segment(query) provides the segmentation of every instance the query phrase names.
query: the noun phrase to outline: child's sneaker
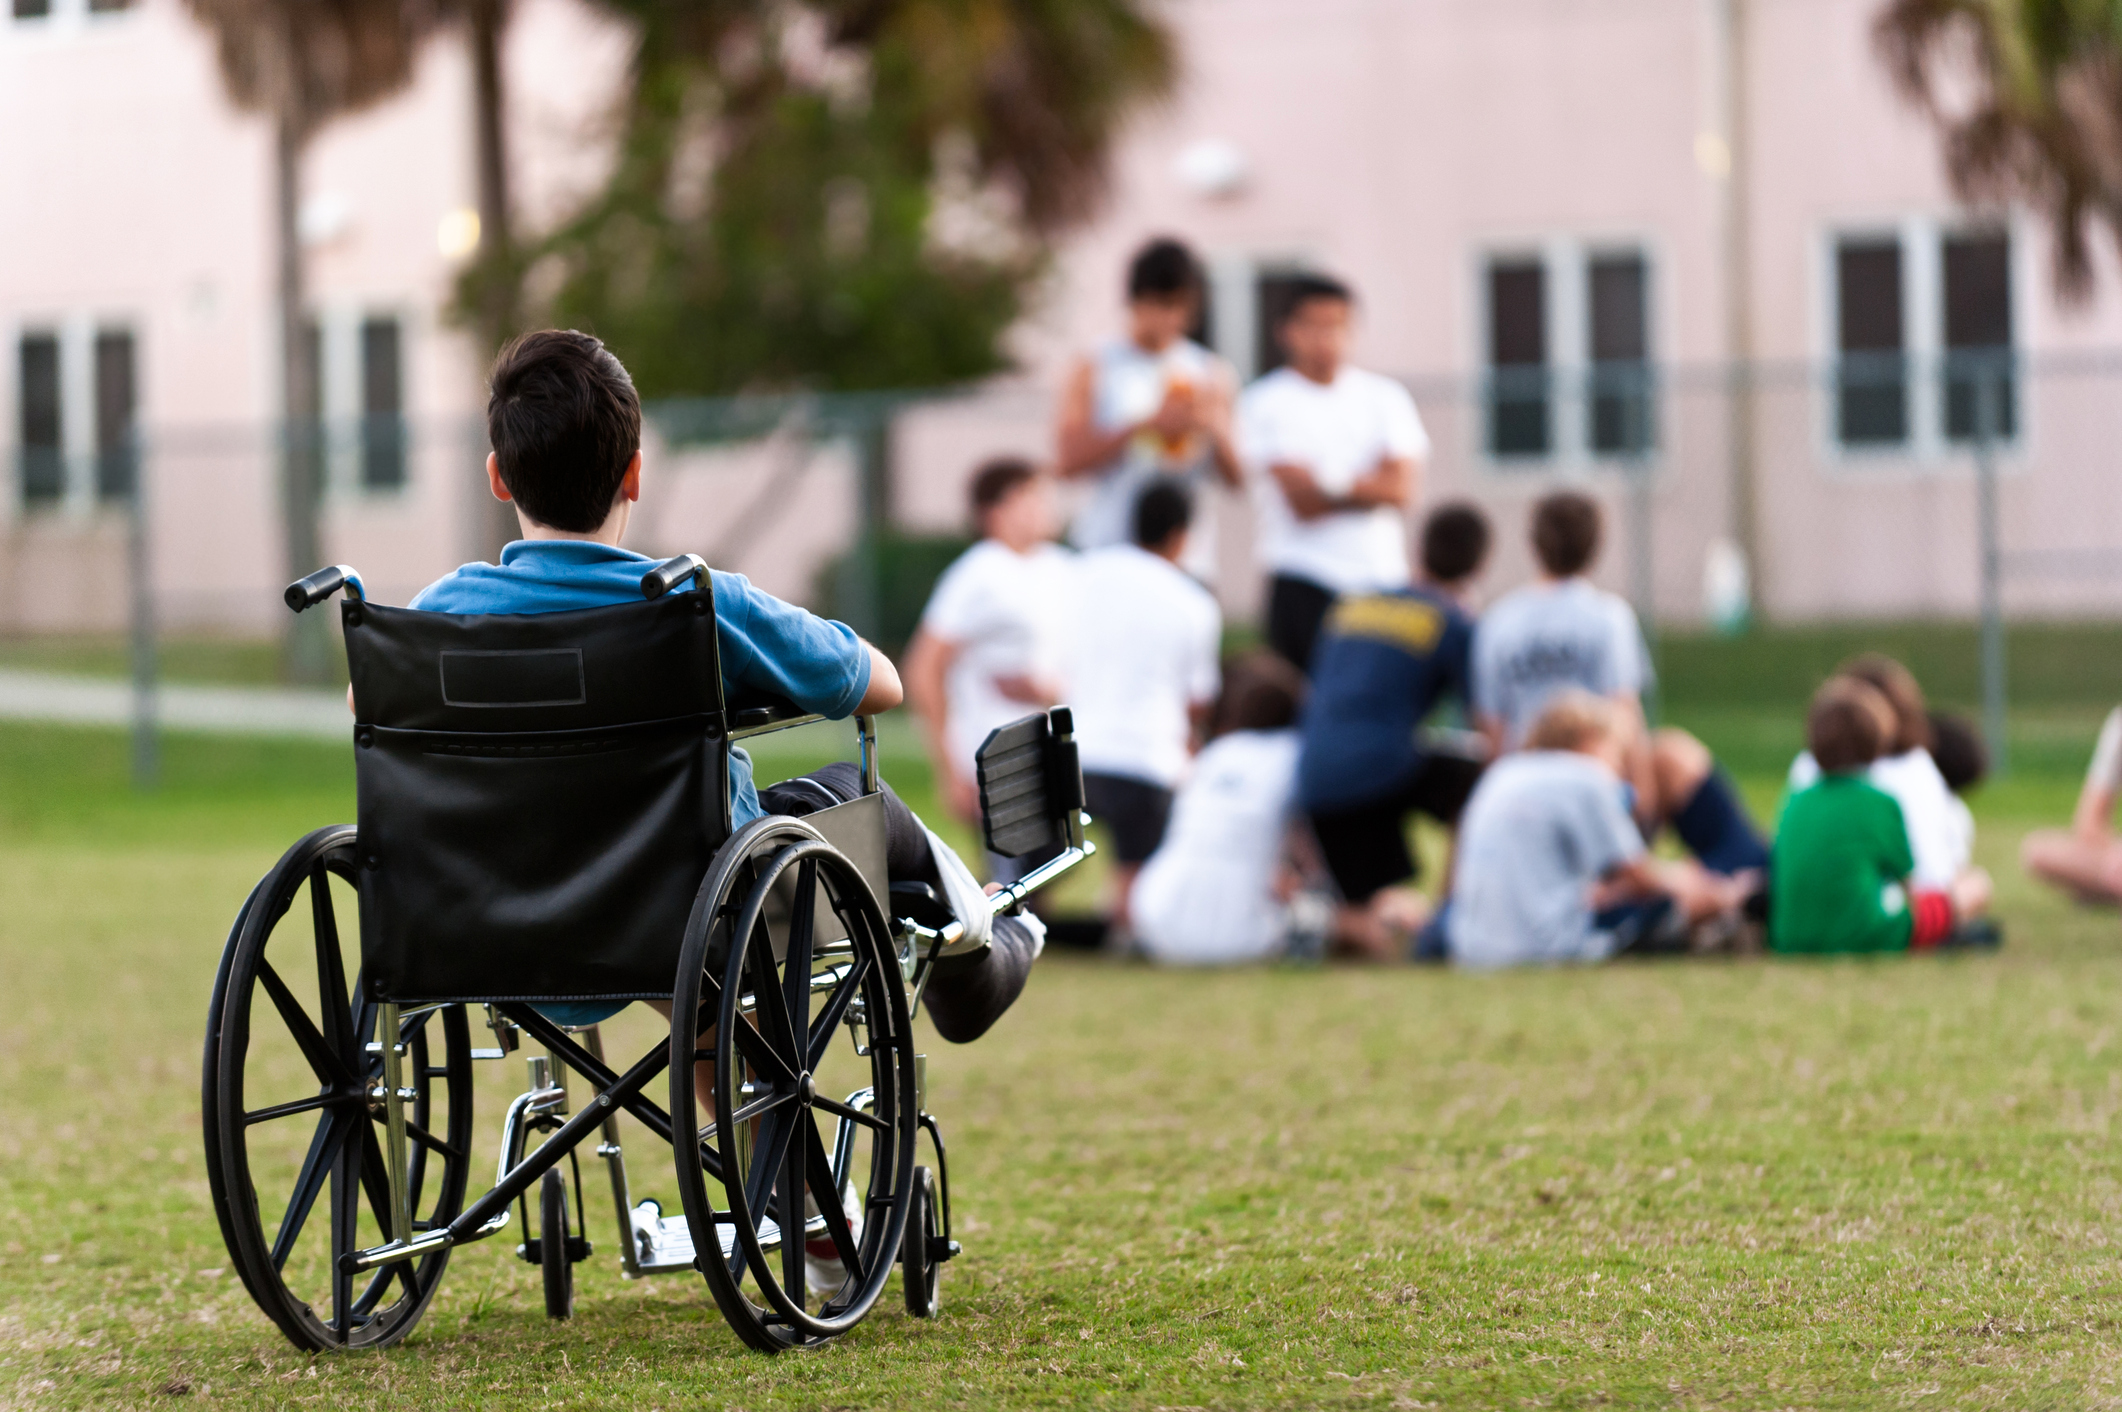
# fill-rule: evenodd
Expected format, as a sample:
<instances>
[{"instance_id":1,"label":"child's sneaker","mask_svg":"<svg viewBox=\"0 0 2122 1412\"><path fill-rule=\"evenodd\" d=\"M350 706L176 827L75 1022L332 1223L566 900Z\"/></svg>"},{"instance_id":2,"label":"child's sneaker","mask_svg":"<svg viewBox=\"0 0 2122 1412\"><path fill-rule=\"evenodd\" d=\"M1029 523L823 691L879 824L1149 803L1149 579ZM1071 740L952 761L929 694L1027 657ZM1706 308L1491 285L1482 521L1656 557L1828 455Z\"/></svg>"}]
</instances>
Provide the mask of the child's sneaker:
<instances>
[{"instance_id":1,"label":"child's sneaker","mask_svg":"<svg viewBox=\"0 0 2122 1412\"><path fill-rule=\"evenodd\" d=\"M811 1293L827 1298L840 1290L848 1278L847 1271L829 1232L822 1232L805 1241L805 1281ZM853 1241L859 1246L863 1228L861 1207L851 1188L844 1195L844 1205ZM806 1195L806 1217L818 1214L815 1198Z\"/></svg>"}]
</instances>

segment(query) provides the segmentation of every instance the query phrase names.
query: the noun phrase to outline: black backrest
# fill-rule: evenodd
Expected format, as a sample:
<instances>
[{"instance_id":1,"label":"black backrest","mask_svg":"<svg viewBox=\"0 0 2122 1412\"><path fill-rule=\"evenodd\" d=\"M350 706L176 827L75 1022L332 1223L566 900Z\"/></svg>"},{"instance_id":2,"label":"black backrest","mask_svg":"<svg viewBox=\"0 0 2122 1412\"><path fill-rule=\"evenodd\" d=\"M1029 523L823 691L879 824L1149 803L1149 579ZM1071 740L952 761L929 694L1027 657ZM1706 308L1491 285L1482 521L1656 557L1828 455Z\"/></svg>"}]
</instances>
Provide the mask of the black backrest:
<instances>
[{"instance_id":1,"label":"black backrest","mask_svg":"<svg viewBox=\"0 0 2122 1412\"><path fill-rule=\"evenodd\" d=\"M1072 732L1072 718L1068 707L1055 707L1048 713L1024 718L992 731L976 753L975 762L987 847L1002 857L1019 858L1062 848L1069 840L1069 815L1083 806L1084 794L1077 748Z\"/></svg>"},{"instance_id":2,"label":"black backrest","mask_svg":"<svg viewBox=\"0 0 2122 1412\"><path fill-rule=\"evenodd\" d=\"M537 615L449 615L344 600L341 608L354 693L364 966L371 994L392 999L641 999L669 994L686 917L714 851L728 837L727 730L711 587L703 574L694 589L635 604Z\"/></svg>"}]
</instances>

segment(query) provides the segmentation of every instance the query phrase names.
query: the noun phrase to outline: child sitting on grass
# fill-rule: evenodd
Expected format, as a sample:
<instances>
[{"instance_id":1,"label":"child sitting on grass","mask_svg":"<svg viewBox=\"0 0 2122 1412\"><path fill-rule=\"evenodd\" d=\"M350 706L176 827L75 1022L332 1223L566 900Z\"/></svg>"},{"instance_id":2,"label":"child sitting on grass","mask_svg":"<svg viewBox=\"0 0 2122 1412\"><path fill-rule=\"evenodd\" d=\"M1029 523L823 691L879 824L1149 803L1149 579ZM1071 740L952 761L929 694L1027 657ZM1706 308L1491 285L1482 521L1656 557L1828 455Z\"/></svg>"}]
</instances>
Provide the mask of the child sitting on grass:
<instances>
[{"instance_id":1,"label":"child sitting on grass","mask_svg":"<svg viewBox=\"0 0 2122 1412\"><path fill-rule=\"evenodd\" d=\"M1816 693L1807 718L1808 748L1820 771L1816 781L1789 796L1775 836L1770 874L1769 945L1780 953L1845 953L1930 949L1955 939L1955 925L1977 917L1988 908L1990 880L1980 868L1962 871L1947 890L1922 888L1911 880L1915 862L1901 804L1867 779L1867 772L1894 738L1898 723L1894 705L1871 683L1849 675L1830 678ZM1970 927L1957 938L1967 942L1995 940L1994 928Z\"/></svg>"},{"instance_id":2,"label":"child sitting on grass","mask_svg":"<svg viewBox=\"0 0 2122 1412\"><path fill-rule=\"evenodd\" d=\"M1679 952L1691 949L1699 928L1736 926L1739 906L1759 882L1755 869L1723 875L1692 861L1653 859L1628 808L1622 777L1634 726L1614 699L1567 687L1552 696L1526 734L1522 749L1489 765L1461 818L1455 882L1450 899L1421 939L1419 954L1482 967L1605 960L1613 955Z\"/></svg>"}]
</instances>

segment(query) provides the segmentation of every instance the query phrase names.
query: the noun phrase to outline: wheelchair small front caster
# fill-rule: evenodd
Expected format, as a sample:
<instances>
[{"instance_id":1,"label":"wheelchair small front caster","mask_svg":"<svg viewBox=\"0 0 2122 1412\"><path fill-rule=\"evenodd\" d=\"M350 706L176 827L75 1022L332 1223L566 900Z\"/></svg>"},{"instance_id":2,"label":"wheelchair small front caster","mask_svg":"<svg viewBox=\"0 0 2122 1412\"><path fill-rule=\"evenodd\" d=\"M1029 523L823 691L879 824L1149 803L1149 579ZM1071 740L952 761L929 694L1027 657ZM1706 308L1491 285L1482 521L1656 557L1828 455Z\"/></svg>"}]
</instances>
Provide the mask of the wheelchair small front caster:
<instances>
[{"instance_id":1,"label":"wheelchair small front caster","mask_svg":"<svg viewBox=\"0 0 2122 1412\"><path fill-rule=\"evenodd\" d=\"M908 1214L901 1250L902 1276L906 1308L911 1316L924 1319L936 1317L940 1307L938 1284L941 1260L949 1257L941 1236L937 1184L933 1169L919 1165L914 1174L912 1206Z\"/></svg>"},{"instance_id":2,"label":"wheelchair small front caster","mask_svg":"<svg viewBox=\"0 0 2122 1412\"><path fill-rule=\"evenodd\" d=\"M559 1321L572 1316L573 1290L566 1181L558 1170L548 1170L541 1179L540 1198L540 1252L546 1308L548 1316Z\"/></svg>"}]
</instances>

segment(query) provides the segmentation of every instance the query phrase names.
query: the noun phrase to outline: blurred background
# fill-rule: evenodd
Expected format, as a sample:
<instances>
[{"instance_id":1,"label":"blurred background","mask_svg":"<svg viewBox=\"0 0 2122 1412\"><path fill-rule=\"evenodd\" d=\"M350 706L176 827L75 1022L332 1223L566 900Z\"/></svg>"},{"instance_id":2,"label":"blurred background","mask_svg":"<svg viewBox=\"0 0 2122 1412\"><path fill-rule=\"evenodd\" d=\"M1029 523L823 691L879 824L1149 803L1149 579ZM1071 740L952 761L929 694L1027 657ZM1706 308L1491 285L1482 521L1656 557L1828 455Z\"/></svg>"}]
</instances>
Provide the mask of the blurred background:
<instances>
[{"instance_id":1,"label":"blurred background","mask_svg":"<svg viewBox=\"0 0 2122 1412\"><path fill-rule=\"evenodd\" d=\"M1970 6L1914 0L1078 0L1059 6L999 0L11 0L0 16L0 234L0 699L54 673L157 678L327 684L339 671L326 614L288 617L278 587L320 562L356 564L377 598L399 602L464 559L492 557L505 532L483 485L482 368L507 334L551 322L595 330L627 361L651 407L650 481L632 540L645 553L691 550L897 645L963 534L963 483L982 455L1051 452L1055 394L1068 358L1119 329L1125 260L1150 235L1187 239L1212 268L1201 337L1249 378L1277 362L1269 331L1293 274L1331 271L1359 291L1358 361L1407 382L1435 439L1422 500L1470 496L1499 520L1498 588L1529 574L1522 509L1560 481L1604 497L1615 533L1599 574L1644 613L1676 691L1798 700L1847 642L1888 634L1942 698L1983 705L1998 749L2016 698L2122 695L2122 522L2122 316L2109 218L2122 204L2113 36L2064 5ZM1240 624L1260 608L1246 501L1220 498L1218 594Z\"/></svg>"}]
</instances>

